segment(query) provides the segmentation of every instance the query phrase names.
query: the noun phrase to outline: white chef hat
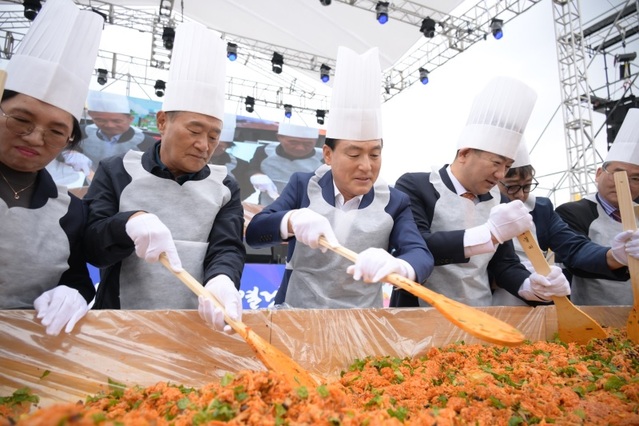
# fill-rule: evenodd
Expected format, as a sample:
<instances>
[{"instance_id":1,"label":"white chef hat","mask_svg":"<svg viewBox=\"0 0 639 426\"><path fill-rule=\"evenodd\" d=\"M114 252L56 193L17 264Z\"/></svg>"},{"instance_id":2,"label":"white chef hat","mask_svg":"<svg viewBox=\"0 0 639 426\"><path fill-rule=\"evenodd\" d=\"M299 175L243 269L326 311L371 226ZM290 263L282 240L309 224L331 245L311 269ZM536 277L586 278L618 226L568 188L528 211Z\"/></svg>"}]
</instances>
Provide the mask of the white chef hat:
<instances>
[{"instance_id":1,"label":"white chef hat","mask_svg":"<svg viewBox=\"0 0 639 426\"><path fill-rule=\"evenodd\" d=\"M128 99L126 96L118 94L99 91L90 91L87 100L87 109L90 111L116 113L130 114L131 110Z\"/></svg>"},{"instance_id":2,"label":"white chef hat","mask_svg":"<svg viewBox=\"0 0 639 426\"><path fill-rule=\"evenodd\" d=\"M21 42L17 50L8 63L6 89L27 95L71 113L77 120L81 118L97 54L104 21L100 15L91 11L82 11L70 0L48 0L44 5Z\"/></svg>"},{"instance_id":3,"label":"white chef hat","mask_svg":"<svg viewBox=\"0 0 639 426\"><path fill-rule=\"evenodd\" d=\"M514 162L511 167L513 168L521 167L531 165L530 157L528 151L527 145L523 139L519 145L516 153L514 158Z\"/></svg>"},{"instance_id":4,"label":"white chef hat","mask_svg":"<svg viewBox=\"0 0 639 426\"><path fill-rule=\"evenodd\" d=\"M338 50L329 114L327 118L326 133L327 138L355 140L361 141L378 139L382 138L381 99L381 70L378 49L375 47L360 55L341 45Z\"/></svg>"},{"instance_id":5,"label":"white chef hat","mask_svg":"<svg viewBox=\"0 0 639 426\"><path fill-rule=\"evenodd\" d=\"M605 159L605 163L613 161L616 161L639 165L639 109L635 108L629 109Z\"/></svg>"},{"instance_id":6,"label":"white chef hat","mask_svg":"<svg viewBox=\"0 0 639 426\"><path fill-rule=\"evenodd\" d=\"M225 112L223 122L223 128L220 137L220 142L234 142L235 131L236 127L236 114L226 113Z\"/></svg>"},{"instance_id":7,"label":"white chef hat","mask_svg":"<svg viewBox=\"0 0 639 426\"><path fill-rule=\"evenodd\" d=\"M319 129L305 126L297 125L283 122L279 122L278 135L310 139L317 139L319 136Z\"/></svg>"},{"instance_id":8,"label":"white chef hat","mask_svg":"<svg viewBox=\"0 0 639 426\"><path fill-rule=\"evenodd\" d=\"M163 111L185 111L198 113L214 117L223 120L224 116L225 83L226 73L226 47L218 32L211 30L196 22L184 22L177 27L163 106Z\"/></svg>"},{"instance_id":9,"label":"white chef hat","mask_svg":"<svg viewBox=\"0 0 639 426\"><path fill-rule=\"evenodd\" d=\"M459 138L457 148L473 148L504 156L511 159L515 158L519 144L524 141L523 133L532 112L537 96L534 90L519 80L508 77L497 77L490 81L487 85L475 98L466 125Z\"/></svg>"}]
</instances>

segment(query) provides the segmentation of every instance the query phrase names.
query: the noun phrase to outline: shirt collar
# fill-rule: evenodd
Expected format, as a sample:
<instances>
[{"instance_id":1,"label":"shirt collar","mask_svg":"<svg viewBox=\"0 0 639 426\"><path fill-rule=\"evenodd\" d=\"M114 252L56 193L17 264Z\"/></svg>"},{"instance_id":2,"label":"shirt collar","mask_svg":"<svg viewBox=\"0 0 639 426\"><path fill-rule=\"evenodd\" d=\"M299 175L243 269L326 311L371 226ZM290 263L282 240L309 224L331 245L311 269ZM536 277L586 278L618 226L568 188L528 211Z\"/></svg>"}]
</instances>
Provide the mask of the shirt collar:
<instances>
[{"instance_id":1,"label":"shirt collar","mask_svg":"<svg viewBox=\"0 0 639 426\"><path fill-rule=\"evenodd\" d=\"M96 133L100 139L110 143L117 143L120 139L121 138L122 134L115 135L111 137L106 136L102 131L98 128Z\"/></svg>"},{"instance_id":2,"label":"shirt collar","mask_svg":"<svg viewBox=\"0 0 639 426\"><path fill-rule=\"evenodd\" d=\"M611 215L613 211L614 211L618 209L612 205L597 193L596 197L599 202L607 215Z\"/></svg>"},{"instance_id":3,"label":"shirt collar","mask_svg":"<svg viewBox=\"0 0 639 426\"><path fill-rule=\"evenodd\" d=\"M154 158L155 161L162 171L171 176L174 180L180 184L182 184L194 178L197 173L184 174L178 177L173 176L173 175L165 164L161 161L160 156L160 149L161 143L157 143L155 147Z\"/></svg>"},{"instance_id":4,"label":"shirt collar","mask_svg":"<svg viewBox=\"0 0 639 426\"><path fill-rule=\"evenodd\" d=\"M446 171L448 174L454 187L455 191L458 195L465 194L463 193L468 192L453 174L451 168L450 164L446 169Z\"/></svg>"},{"instance_id":5,"label":"shirt collar","mask_svg":"<svg viewBox=\"0 0 639 426\"><path fill-rule=\"evenodd\" d=\"M357 209L363 198L363 195L356 196L352 198L352 199L345 203L344 201L344 197L336 185L333 179L333 183L335 198L335 207L341 208L344 207L351 209Z\"/></svg>"}]
</instances>

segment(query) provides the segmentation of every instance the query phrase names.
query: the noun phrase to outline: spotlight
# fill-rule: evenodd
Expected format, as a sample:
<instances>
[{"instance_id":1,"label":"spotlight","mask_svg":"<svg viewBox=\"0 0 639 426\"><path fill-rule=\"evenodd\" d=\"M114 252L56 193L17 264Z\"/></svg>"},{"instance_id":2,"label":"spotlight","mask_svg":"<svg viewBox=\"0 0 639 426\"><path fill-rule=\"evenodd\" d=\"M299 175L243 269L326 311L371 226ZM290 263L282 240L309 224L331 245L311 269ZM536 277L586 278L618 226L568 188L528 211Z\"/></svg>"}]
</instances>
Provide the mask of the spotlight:
<instances>
[{"instance_id":1,"label":"spotlight","mask_svg":"<svg viewBox=\"0 0 639 426\"><path fill-rule=\"evenodd\" d=\"M40 0L24 0L23 5L24 3L24 17L30 21L33 21L41 9L42 5Z\"/></svg>"},{"instance_id":2,"label":"spotlight","mask_svg":"<svg viewBox=\"0 0 639 426\"><path fill-rule=\"evenodd\" d=\"M245 99L245 107L247 112L252 113L254 110L254 106L255 100L253 97L249 96L248 95Z\"/></svg>"},{"instance_id":3,"label":"spotlight","mask_svg":"<svg viewBox=\"0 0 639 426\"><path fill-rule=\"evenodd\" d=\"M101 85L105 85L107 81L108 71L105 69L97 69L97 82Z\"/></svg>"},{"instance_id":4,"label":"spotlight","mask_svg":"<svg viewBox=\"0 0 639 426\"><path fill-rule=\"evenodd\" d=\"M231 61L235 61L237 58L237 44L229 42L228 44L227 42L227 58Z\"/></svg>"},{"instance_id":5,"label":"spotlight","mask_svg":"<svg viewBox=\"0 0 639 426\"><path fill-rule=\"evenodd\" d=\"M280 54L274 51L273 56L271 61L272 65L272 71L277 74L281 74L283 66L284 60L283 56Z\"/></svg>"},{"instance_id":6,"label":"spotlight","mask_svg":"<svg viewBox=\"0 0 639 426\"><path fill-rule=\"evenodd\" d=\"M331 0L320 0L320 3L324 6L329 6L331 4Z\"/></svg>"},{"instance_id":7,"label":"spotlight","mask_svg":"<svg viewBox=\"0 0 639 426\"><path fill-rule=\"evenodd\" d=\"M292 107L290 104L286 104L284 105L285 113L285 117L287 118L291 118L292 114Z\"/></svg>"},{"instance_id":8,"label":"spotlight","mask_svg":"<svg viewBox=\"0 0 639 426\"><path fill-rule=\"evenodd\" d=\"M376 14L377 20L380 24L384 24L388 22L389 17L388 16L388 9L389 3L380 1L376 3Z\"/></svg>"},{"instance_id":9,"label":"spotlight","mask_svg":"<svg viewBox=\"0 0 639 426\"><path fill-rule=\"evenodd\" d=\"M327 83L330 79L330 75L329 75L331 68L325 64L320 65L320 77L322 82Z\"/></svg>"},{"instance_id":10,"label":"spotlight","mask_svg":"<svg viewBox=\"0 0 639 426\"><path fill-rule=\"evenodd\" d=\"M163 44L164 48L168 50L172 50L174 42L175 36L175 29L171 27L164 27L162 36Z\"/></svg>"},{"instance_id":11,"label":"spotlight","mask_svg":"<svg viewBox=\"0 0 639 426\"><path fill-rule=\"evenodd\" d=\"M420 28L420 32L422 32L425 37L429 38L433 38L435 35L436 26L436 22L432 19L428 17L423 20Z\"/></svg>"},{"instance_id":12,"label":"spotlight","mask_svg":"<svg viewBox=\"0 0 639 426\"><path fill-rule=\"evenodd\" d=\"M426 84L429 82L429 76L428 78L429 72L426 68L420 67L419 70L419 76L421 83L425 85Z\"/></svg>"},{"instance_id":13,"label":"spotlight","mask_svg":"<svg viewBox=\"0 0 639 426\"><path fill-rule=\"evenodd\" d=\"M165 81L158 79L155 83L154 87L156 96L161 97L163 97L165 93L166 85Z\"/></svg>"},{"instance_id":14,"label":"spotlight","mask_svg":"<svg viewBox=\"0 0 639 426\"><path fill-rule=\"evenodd\" d=\"M317 122L319 125L323 125L325 121L325 115L326 111L324 110L318 110L320 109L316 110L316 114Z\"/></svg>"},{"instance_id":15,"label":"spotlight","mask_svg":"<svg viewBox=\"0 0 639 426\"><path fill-rule=\"evenodd\" d=\"M503 20L495 18L491 19L490 27L494 38L498 40L502 38L503 36Z\"/></svg>"}]
</instances>

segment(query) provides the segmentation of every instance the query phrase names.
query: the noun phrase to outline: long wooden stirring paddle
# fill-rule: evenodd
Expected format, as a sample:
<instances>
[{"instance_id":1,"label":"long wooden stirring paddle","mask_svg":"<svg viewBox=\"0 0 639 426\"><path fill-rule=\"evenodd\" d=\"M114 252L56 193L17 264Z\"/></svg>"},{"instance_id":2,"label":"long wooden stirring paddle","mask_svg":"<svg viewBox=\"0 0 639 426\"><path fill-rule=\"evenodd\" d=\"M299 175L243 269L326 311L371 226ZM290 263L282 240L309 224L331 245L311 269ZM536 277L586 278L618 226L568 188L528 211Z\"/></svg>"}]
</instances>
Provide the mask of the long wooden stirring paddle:
<instances>
[{"instance_id":1,"label":"long wooden stirring paddle","mask_svg":"<svg viewBox=\"0 0 639 426\"><path fill-rule=\"evenodd\" d=\"M383 280L403 289L424 300L437 309L444 317L463 330L476 337L492 343L508 346L514 346L523 343L524 335L518 330L512 326L484 312L444 296L398 274L393 273L386 276ZM318 240L321 245L346 258L353 262L357 260L358 254L342 246L332 246L323 236Z\"/></svg>"},{"instance_id":2,"label":"long wooden stirring paddle","mask_svg":"<svg viewBox=\"0 0 639 426\"><path fill-rule=\"evenodd\" d=\"M209 299L219 308L224 312L224 318L227 324L231 326L249 345L256 355L259 360L270 370L283 373L288 379L292 386L303 386L315 388L318 384L311 374L292 359L276 348L254 332L252 329L242 322L233 319L228 316L222 304L191 275L185 270L178 272L173 271L165 254L160 255L160 262L197 295L205 297Z\"/></svg>"},{"instance_id":3,"label":"long wooden stirring paddle","mask_svg":"<svg viewBox=\"0 0 639 426\"><path fill-rule=\"evenodd\" d=\"M578 308L565 296L553 296L552 299L555 305L557 317L559 338L565 342L575 342L581 344L586 344L593 338L602 339L607 337L607 333L597 322L584 312ZM546 276L552 271L536 240L529 230L518 236L519 242L532 264L535 270L538 274Z\"/></svg>"},{"instance_id":4,"label":"long wooden stirring paddle","mask_svg":"<svg viewBox=\"0 0 639 426\"><path fill-rule=\"evenodd\" d=\"M622 222L623 230L637 231L636 218L634 212L627 174L626 171L616 171L614 176L617 198ZM628 266L630 274L634 302L627 321L627 330L628 338L636 344L639 344L639 260L631 256L628 256Z\"/></svg>"}]
</instances>

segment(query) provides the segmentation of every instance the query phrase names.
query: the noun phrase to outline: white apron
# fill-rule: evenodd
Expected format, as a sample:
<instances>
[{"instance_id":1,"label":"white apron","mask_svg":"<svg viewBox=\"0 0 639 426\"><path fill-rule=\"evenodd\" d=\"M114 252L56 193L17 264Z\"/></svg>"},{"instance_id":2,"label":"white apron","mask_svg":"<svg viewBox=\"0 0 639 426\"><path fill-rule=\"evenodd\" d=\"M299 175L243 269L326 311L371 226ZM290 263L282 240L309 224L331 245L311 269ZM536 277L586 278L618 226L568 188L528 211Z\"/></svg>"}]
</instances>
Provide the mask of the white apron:
<instances>
[{"instance_id":1,"label":"white apron","mask_svg":"<svg viewBox=\"0 0 639 426\"><path fill-rule=\"evenodd\" d=\"M516 297L504 289L497 287L494 291L492 304L495 306L527 306L527 304L522 300ZM518 238L513 238L512 240L515 251L519 258L521 263L533 274L535 271L533 266L521 245ZM528 211L531 212L535 207L536 197L530 193L528 198L524 204ZM534 223L530 231L536 240L537 239L536 226Z\"/></svg>"},{"instance_id":2,"label":"white apron","mask_svg":"<svg viewBox=\"0 0 639 426\"><path fill-rule=\"evenodd\" d=\"M473 306L490 306L492 302L492 294L488 278L487 267L494 253L471 256L468 263L461 263L436 266L424 285L430 289L465 304ZM450 190L442 181L437 169L433 168L429 180L440 195L439 199L436 204L431 226L431 232L448 231L458 229L468 229L485 223L488 219L491 208L500 203L500 193L496 187L491 190L492 199L476 204ZM419 299L420 306L431 306Z\"/></svg>"},{"instance_id":3,"label":"white apron","mask_svg":"<svg viewBox=\"0 0 639 426\"><path fill-rule=\"evenodd\" d=\"M203 279L203 263L208 244L208 239L217 213L231 198L230 190L222 183L226 173L226 167L207 165L212 172L206 179L198 181L190 180L181 185L170 179L163 179L148 172L142 167L141 160L143 153L138 151L129 151L124 158L124 167L133 180L123 191L120 198L120 211L143 210L156 215L170 229L183 267L201 283ZM133 253L122 262L120 277L120 300L122 309L195 309L198 305L197 297L160 263L148 263Z\"/></svg>"},{"instance_id":4,"label":"white apron","mask_svg":"<svg viewBox=\"0 0 639 426\"><path fill-rule=\"evenodd\" d=\"M602 279L588 278L573 276L571 287L571 299L574 304L579 305L633 305L633 295L630 281L618 281ZM588 195L587 199L596 203L597 207L598 217L590 224L588 236L592 241L605 246L609 246L616 235L623 230L622 224L612 219L598 202L595 195Z\"/></svg>"},{"instance_id":5,"label":"white apron","mask_svg":"<svg viewBox=\"0 0 639 426\"><path fill-rule=\"evenodd\" d=\"M313 249L297 241L292 258L287 265L287 269L293 269L288 285L285 302L293 307L300 308L383 308L382 283L366 283L354 280L345 270L353 263L330 251L323 253L318 249ZM374 199L370 205L362 209L343 211L326 202L322 196L322 189L317 182L330 168L326 164L317 169L315 175L309 181L307 190L310 201L309 208L328 219L340 243L344 246L358 253L371 247L387 248L394 221L384 210L390 199L390 191L388 185L379 178L373 186Z\"/></svg>"},{"instance_id":6,"label":"white apron","mask_svg":"<svg viewBox=\"0 0 639 426\"><path fill-rule=\"evenodd\" d=\"M50 198L43 207L36 209L17 207L8 208L4 200L0 199L0 309L33 309L33 301L44 292L57 286L63 272L69 269L68 259L70 254L69 238L60 225L60 219L69 211L70 199L66 187L57 185L58 193L57 198Z\"/></svg>"},{"instance_id":7,"label":"white apron","mask_svg":"<svg viewBox=\"0 0 639 426\"><path fill-rule=\"evenodd\" d=\"M262 172L268 176L276 185L278 193L281 193L288 182L292 174L296 172L310 172L316 169L322 165L323 155L320 149L315 148L315 154L308 158L291 160L278 155L276 152L277 144L270 144L265 147L265 152L267 156L262 162L260 167ZM260 193L260 205L267 205L274 201L266 192Z\"/></svg>"},{"instance_id":8,"label":"white apron","mask_svg":"<svg viewBox=\"0 0 639 426\"><path fill-rule=\"evenodd\" d=\"M134 135L131 140L120 143L113 143L100 139L97 134L98 129L96 125L92 124L85 127L84 129L86 136L82 141L80 146L83 153L93 161L93 168L96 168L100 160L116 155L121 155L130 150L140 150L136 147L143 141L145 137L141 130L133 127Z\"/></svg>"}]
</instances>

